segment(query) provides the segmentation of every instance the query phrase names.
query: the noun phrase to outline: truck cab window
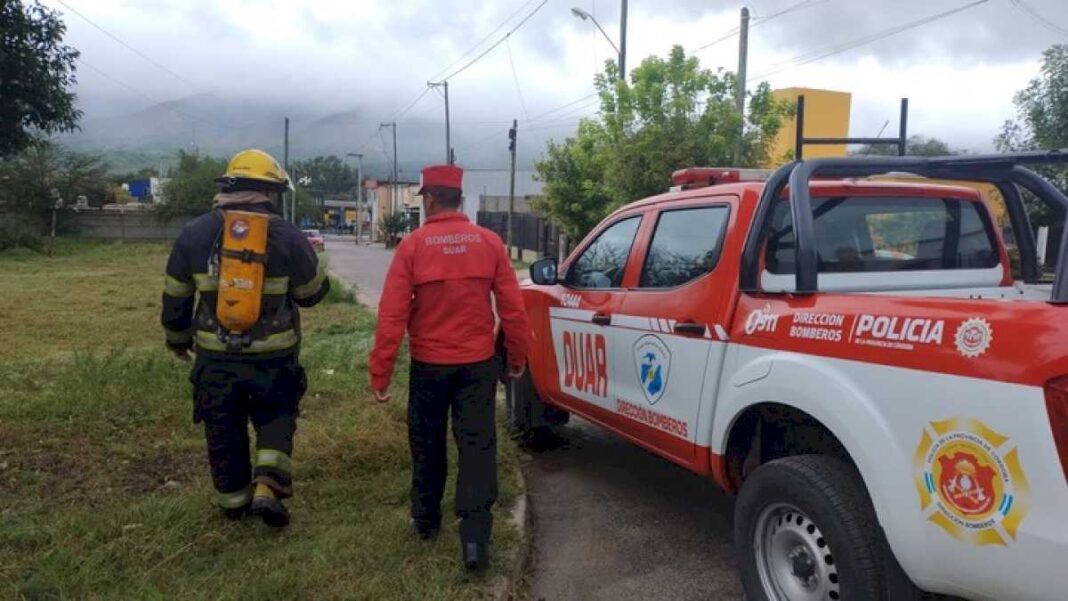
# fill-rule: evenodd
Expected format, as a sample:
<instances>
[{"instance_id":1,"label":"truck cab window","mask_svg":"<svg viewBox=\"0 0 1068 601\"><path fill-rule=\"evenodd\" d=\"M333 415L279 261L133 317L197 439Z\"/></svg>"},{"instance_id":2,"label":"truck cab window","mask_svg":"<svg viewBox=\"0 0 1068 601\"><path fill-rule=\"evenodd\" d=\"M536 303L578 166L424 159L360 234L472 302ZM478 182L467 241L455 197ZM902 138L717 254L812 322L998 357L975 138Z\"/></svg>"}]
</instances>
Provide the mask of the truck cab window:
<instances>
[{"instance_id":1,"label":"truck cab window","mask_svg":"<svg viewBox=\"0 0 1068 601\"><path fill-rule=\"evenodd\" d=\"M833 273L981 269L996 267L1000 260L993 226L979 203L964 200L914 197L879 198L858 197L854 198L821 198L812 200L819 273ZM777 203L773 219L773 228L768 240L766 260L767 270L776 275L793 273L795 268L793 227L788 202Z\"/></svg>"},{"instance_id":2,"label":"truck cab window","mask_svg":"<svg viewBox=\"0 0 1068 601\"><path fill-rule=\"evenodd\" d=\"M602 232L594 242L589 245L570 267L565 277L564 284L569 287L588 289L620 288L627 261L641 218L636 216L619 221Z\"/></svg>"},{"instance_id":3,"label":"truck cab window","mask_svg":"<svg viewBox=\"0 0 1068 601\"><path fill-rule=\"evenodd\" d=\"M640 279L640 288L666 288L679 286L712 271L718 262L729 215L729 206L723 205L700 208L666 211L660 214Z\"/></svg>"}]
</instances>

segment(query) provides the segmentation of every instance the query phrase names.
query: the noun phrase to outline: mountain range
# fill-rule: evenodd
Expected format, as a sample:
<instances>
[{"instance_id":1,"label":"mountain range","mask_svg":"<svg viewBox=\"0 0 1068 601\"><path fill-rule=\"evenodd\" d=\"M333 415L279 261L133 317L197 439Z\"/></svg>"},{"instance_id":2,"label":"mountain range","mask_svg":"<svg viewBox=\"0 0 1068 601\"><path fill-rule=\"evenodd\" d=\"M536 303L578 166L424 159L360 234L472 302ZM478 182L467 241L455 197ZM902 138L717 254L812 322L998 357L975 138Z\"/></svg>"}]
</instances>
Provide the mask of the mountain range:
<instances>
[{"instance_id":1,"label":"mountain range","mask_svg":"<svg viewBox=\"0 0 1068 601\"><path fill-rule=\"evenodd\" d=\"M392 172L392 142L389 128L379 128L380 113L362 109L323 114L297 107L276 105L269 102L231 101L207 93L182 99L155 104L143 109L110 117L84 117L77 132L56 137L56 141L75 151L100 153L111 163L113 171L133 171L171 162L178 150L224 157L244 148L259 147L283 159L284 119L290 117L290 161L331 154L343 157L349 152L363 152L366 175L384 179ZM508 122L460 123L452 127L452 143L458 163L467 167L507 169L510 163L508 148ZM412 118L397 124L398 168L401 179L411 179L423 165L444 160L445 132L443 119ZM520 131L518 169L529 170L551 136L561 138L572 133L574 127Z\"/></svg>"}]
</instances>

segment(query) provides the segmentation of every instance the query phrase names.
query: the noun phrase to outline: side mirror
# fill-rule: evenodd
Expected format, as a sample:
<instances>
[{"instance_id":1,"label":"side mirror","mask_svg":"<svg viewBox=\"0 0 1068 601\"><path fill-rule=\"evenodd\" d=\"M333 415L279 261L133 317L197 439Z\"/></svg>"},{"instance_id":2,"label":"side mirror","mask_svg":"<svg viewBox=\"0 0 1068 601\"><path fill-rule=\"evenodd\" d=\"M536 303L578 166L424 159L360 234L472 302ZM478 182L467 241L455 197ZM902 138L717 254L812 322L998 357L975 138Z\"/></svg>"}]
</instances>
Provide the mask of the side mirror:
<instances>
[{"instance_id":1,"label":"side mirror","mask_svg":"<svg viewBox=\"0 0 1068 601\"><path fill-rule=\"evenodd\" d=\"M557 274L558 263L557 259L549 257L537 260L529 268L530 275L533 282L538 285L554 285L558 283Z\"/></svg>"}]
</instances>

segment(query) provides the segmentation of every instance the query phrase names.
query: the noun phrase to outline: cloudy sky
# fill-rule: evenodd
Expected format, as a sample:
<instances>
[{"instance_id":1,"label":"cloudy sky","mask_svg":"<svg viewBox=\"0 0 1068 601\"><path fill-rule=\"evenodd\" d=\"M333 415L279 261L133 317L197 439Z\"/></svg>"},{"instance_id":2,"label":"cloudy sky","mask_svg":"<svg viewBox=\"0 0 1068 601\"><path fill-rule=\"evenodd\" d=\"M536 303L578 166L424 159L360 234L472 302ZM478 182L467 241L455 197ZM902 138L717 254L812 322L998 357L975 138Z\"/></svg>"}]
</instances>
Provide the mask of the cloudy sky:
<instances>
[{"instance_id":1,"label":"cloudy sky","mask_svg":"<svg viewBox=\"0 0 1068 601\"><path fill-rule=\"evenodd\" d=\"M119 116L162 102L201 94L272 107L302 115L351 114L361 151L379 145L378 122L398 119L401 138L408 123L443 120L443 103L437 92L424 93L426 82L455 72L527 17L527 21L494 50L449 80L456 151L499 139L511 118L520 118L521 130L566 136L581 116L596 112L596 101L589 99L593 76L615 52L593 24L569 13L574 5L594 15L617 44L619 40L619 0L276 0L41 0L66 16L69 43L83 52L77 91L88 119ZM749 60L750 82L767 81L774 87L804 86L853 92L852 135L875 136L889 119L888 134L895 131L899 97L911 98L910 132L941 137L957 148L987 151L1002 122L1013 116L1012 95L1037 74L1041 52L1054 43L1068 43L1068 2L1061 0L817 0L630 0L627 52L629 68L651 54L665 55L675 43L694 51L708 68L737 68L737 36L730 37L743 4L753 12ZM924 23L929 18L963 7L961 11Z\"/></svg>"}]
</instances>

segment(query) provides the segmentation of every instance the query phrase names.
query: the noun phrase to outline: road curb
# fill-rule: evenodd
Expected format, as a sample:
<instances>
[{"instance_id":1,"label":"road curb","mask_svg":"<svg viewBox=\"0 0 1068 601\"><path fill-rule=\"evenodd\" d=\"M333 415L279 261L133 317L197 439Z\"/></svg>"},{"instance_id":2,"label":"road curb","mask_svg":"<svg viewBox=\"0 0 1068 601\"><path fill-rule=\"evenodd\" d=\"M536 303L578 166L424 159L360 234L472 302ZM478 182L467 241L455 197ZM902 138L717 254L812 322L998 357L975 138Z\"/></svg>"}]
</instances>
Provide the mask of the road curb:
<instances>
[{"instance_id":1,"label":"road curb","mask_svg":"<svg viewBox=\"0 0 1068 601\"><path fill-rule=\"evenodd\" d=\"M327 275L333 282L337 282L344 290L352 294L357 304L373 312L377 309L368 297L362 293L361 289L353 283L348 281L333 270L329 266L325 270Z\"/></svg>"},{"instance_id":2,"label":"road curb","mask_svg":"<svg viewBox=\"0 0 1068 601\"><path fill-rule=\"evenodd\" d=\"M518 472L520 491L512 508L509 522L519 531L520 541L519 546L511 558L511 571L498 579L493 588L493 601L514 601L519 598L518 594L532 556L531 516L525 476L521 465Z\"/></svg>"}]
</instances>

